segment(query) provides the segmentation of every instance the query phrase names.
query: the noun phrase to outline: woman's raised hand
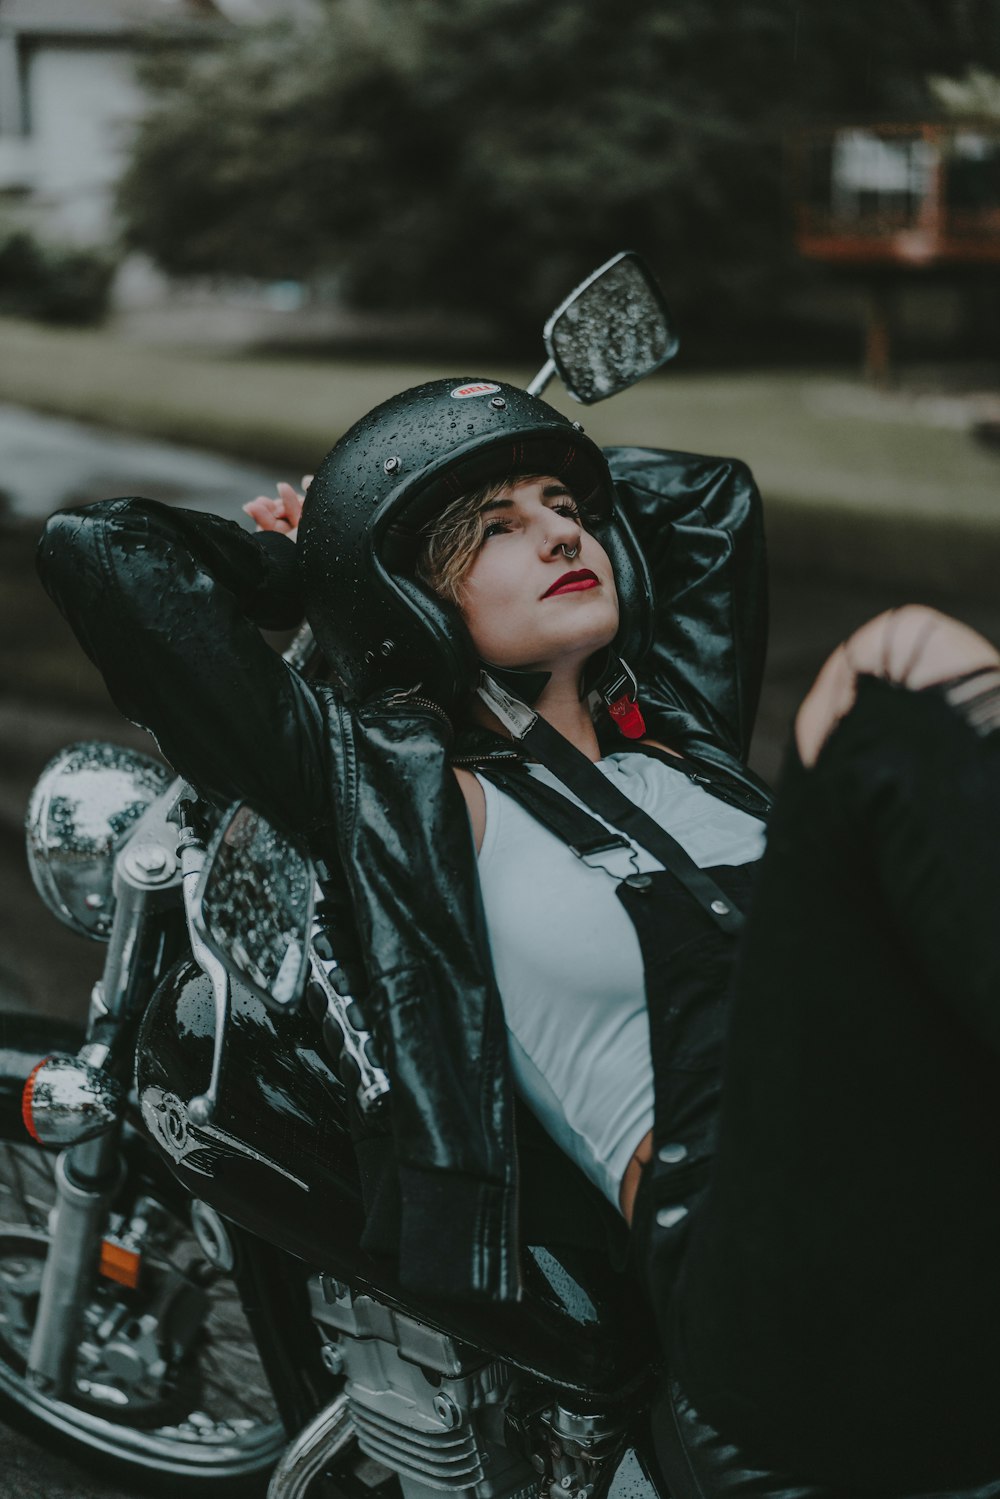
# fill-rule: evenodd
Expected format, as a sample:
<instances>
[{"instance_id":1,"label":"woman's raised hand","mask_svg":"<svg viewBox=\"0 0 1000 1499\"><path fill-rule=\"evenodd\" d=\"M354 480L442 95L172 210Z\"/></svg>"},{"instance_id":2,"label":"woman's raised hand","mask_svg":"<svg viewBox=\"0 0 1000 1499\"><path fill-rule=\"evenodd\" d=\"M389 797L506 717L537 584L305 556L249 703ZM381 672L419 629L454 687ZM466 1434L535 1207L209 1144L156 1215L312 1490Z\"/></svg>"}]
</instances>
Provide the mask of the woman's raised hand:
<instances>
[{"instance_id":1,"label":"woman's raised hand","mask_svg":"<svg viewBox=\"0 0 1000 1499\"><path fill-rule=\"evenodd\" d=\"M299 492L289 482L281 481L277 483L277 497L259 496L244 505L243 509L255 522L258 530L271 530L287 535L291 540L295 541L306 491L312 481L313 475L304 475L301 482L302 488Z\"/></svg>"}]
</instances>

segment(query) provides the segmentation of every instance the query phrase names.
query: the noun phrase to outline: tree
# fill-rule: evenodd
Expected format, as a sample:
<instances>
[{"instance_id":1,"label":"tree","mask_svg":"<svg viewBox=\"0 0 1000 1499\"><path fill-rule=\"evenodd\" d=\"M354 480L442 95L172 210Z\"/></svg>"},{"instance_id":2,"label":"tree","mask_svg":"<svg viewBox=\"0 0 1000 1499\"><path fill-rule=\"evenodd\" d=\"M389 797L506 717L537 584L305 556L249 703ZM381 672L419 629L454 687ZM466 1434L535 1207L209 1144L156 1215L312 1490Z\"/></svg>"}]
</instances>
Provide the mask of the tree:
<instances>
[{"instance_id":1,"label":"tree","mask_svg":"<svg viewBox=\"0 0 1000 1499\"><path fill-rule=\"evenodd\" d=\"M868 0L630 0L626 6L605 0L462 0L328 0L316 25L245 30L223 51L160 65L153 106L141 126L120 198L129 240L174 273L224 273L277 278L331 276L356 305L431 306L458 313L492 308L509 324L531 326L588 269L624 245L647 254L687 320L718 321L768 302L791 268L783 190L782 135L797 121L849 114L869 116L927 108L926 77L1000 59L1000 0L895 0L890 21Z\"/></svg>"}]
</instances>

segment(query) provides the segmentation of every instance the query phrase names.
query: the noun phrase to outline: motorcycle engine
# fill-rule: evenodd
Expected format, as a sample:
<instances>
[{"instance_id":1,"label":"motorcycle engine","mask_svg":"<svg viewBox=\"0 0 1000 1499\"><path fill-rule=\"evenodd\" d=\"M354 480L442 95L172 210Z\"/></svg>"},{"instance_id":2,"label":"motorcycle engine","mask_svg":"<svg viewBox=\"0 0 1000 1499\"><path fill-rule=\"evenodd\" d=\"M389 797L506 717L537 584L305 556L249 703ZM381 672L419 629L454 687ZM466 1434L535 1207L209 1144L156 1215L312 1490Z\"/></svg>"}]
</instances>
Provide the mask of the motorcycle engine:
<instances>
[{"instance_id":1,"label":"motorcycle engine","mask_svg":"<svg viewBox=\"0 0 1000 1499\"><path fill-rule=\"evenodd\" d=\"M590 1499L608 1458L621 1450L621 1427L601 1417L574 1413L562 1407L539 1386L526 1401L516 1369L501 1361L488 1361L476 1350L325 1275L310 1282L312 1313L325 1338L324 1363L343 1377L358 1446L364 1454L397 1476L405 1499L438 1499L442 1492L483 1499Z\"/></svg>"}]
</instances>

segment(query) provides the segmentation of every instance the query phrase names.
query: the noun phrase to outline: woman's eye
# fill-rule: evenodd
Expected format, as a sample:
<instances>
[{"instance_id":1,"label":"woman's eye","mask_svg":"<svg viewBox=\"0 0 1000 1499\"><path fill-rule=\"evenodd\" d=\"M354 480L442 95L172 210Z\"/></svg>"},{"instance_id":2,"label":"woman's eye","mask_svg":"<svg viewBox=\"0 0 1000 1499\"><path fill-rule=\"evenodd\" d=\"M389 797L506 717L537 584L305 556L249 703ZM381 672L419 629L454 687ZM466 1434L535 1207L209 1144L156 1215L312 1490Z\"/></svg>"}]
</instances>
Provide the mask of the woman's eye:
<instances>
[{"instance_id":1,"label":"woman's eye","mask_svg":"<svg viewBox=\"0 0 1000 1499\"><path fill-rule=\"evenodd\" d=\"M556 512L561 515L567 516L582 522L581 512L575 502L567 500L562 502L552 507Z\"/></svg>"},{"instance_id":2,"label":"woman's eye","mask_svg":"<svg viewBox=\"0 0 1000 1499\"><path fill-rule=\"evenodd\" d=\"M491 537L506 532L509 528L508 522L501 520L495 520L486 524L483 531L483 541L487 540Z\"/></svg>"}]
</instances>

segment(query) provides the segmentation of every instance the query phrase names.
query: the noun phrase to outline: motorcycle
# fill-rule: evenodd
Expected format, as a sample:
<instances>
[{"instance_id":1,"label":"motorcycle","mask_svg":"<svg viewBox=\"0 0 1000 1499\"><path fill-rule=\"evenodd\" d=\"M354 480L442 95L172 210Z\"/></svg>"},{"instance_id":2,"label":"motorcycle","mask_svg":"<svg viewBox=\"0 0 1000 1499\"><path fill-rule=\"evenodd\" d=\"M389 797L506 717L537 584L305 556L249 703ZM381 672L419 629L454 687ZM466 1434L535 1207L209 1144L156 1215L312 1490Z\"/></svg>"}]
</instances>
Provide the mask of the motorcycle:
<instances>
[{"instance_id":1,"label":"motorcycle","mask_svg":"<svg viewBox=\"0 0 1000 1499\"><path fill-rule=\"evenodd\" d=\"M658 1383L657 1353L634 1280L598 1243L525 1223L525 1299L515 1307L474 1306L416 1297L401 1287L393 1269L360 1251L364 1214L350 1118L376 1126L390 1093L355 991L359 963L333 871L316 868L245 804L220 815L149 756L91 742L68 747L42 773L27 814L29 864L41 899L73 930L108 947L81 1033L33 1017L5 1016L0 1067L0 1394L8 1414L147 1489L299 1499L327 1491L347 1499L426 1499L441 1491L470 1499L637 1499L664 1491L651 1450L647 1414ZM528 389L539 395L556 373L584 404L607 398L668 361L678 346L661 293L638 257L624 252L599 269L561 305L544 327L548 360ZM315 656L306 626L287 654L304 671ZM541 1142L539 1170L547 1184L568 1164Z\"/></svg>"}]
</instances>

